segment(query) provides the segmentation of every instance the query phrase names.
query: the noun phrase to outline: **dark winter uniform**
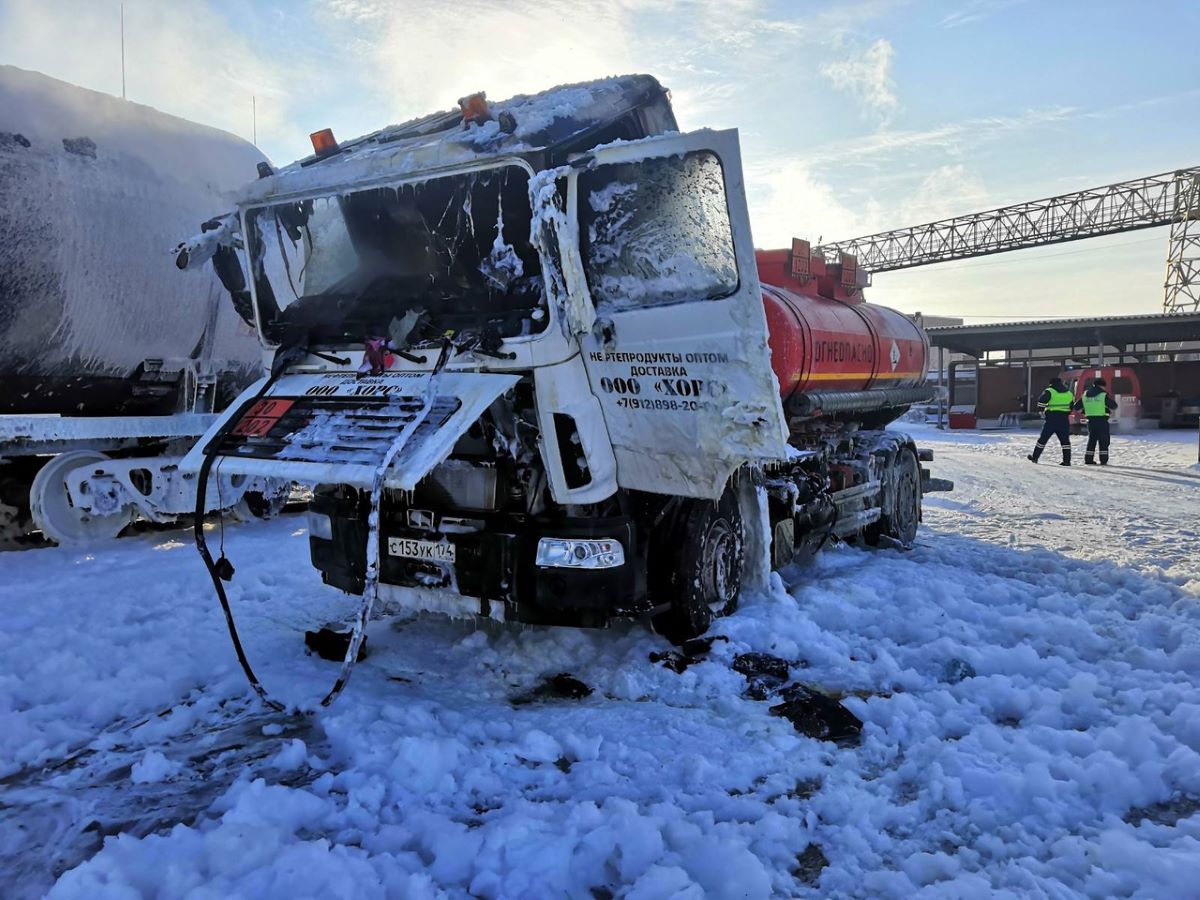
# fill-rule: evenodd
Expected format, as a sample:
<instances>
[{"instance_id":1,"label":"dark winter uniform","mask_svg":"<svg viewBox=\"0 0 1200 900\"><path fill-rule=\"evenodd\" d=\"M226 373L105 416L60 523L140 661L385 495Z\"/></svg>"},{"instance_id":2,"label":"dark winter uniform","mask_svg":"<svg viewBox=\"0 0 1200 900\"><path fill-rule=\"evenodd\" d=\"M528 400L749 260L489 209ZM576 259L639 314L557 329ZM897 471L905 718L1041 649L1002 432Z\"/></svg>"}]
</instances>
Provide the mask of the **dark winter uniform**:
<instances>
[{"instance_id":1,"label":"dark winter uniform","mask_svg":"<svg viewBox=\"0 0 1200 900\"><path fill-rule=\"evenodd\" d=\"M1043 452L1051 435L1057 436L1062 448L1062 465L1067 466L1071 465L1070 430L1069 416L1074 398L1061 379L1055 378L1039 397L1037 406L1044 411L1045 424L1033 451L1027 458L1036 463Z\"/></svg>"},{"instance_id":2,"label":"dark winter uniform","mask_svg":"<svg viewBox=\"0 0 1200 900\"><path fill-rule=\"evenodd\" d=\"M1106 392L1104 379L1095 379L1082 397L1073 404L1073 409L1083 412L1088 421L1088 441L1085 453L1085 464L1096 465L1095 452L1099 446L1099 465L1107 465L1109 456L1110 436L1110 414L1118 408L1115 400Z\"/></svg>"}]
</instances>

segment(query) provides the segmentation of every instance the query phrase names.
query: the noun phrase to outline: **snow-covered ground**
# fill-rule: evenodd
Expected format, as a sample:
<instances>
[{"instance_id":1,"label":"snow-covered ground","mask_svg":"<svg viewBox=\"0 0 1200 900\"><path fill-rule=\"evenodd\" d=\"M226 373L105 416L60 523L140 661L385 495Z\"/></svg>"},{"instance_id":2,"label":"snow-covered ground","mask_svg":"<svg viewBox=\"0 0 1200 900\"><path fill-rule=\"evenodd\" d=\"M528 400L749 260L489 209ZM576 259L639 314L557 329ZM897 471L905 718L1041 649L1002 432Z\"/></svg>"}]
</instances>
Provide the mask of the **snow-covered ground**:
<instances>
[{"instance_id":1,"label":"snow-covered ground","mask_svg":"<svg viewBox=\"0 0 1200 900\"><path fill-rule=\"evenodd\" d=\"M944 433L908 425L936 454L934 473L957 481L956 492L928 497L925 527L913 552L834 547L719 623L711 653L679 674L648 659L667 645L636 623L601 632L493 627L433 618L380 620L370 627L370 654L335 707L311 718L264 712L243 684L206 576L185 532L142 533L85 553L54 548L0 556L0 879L5 897L403 897L430 897L1107 896L1188 897L1200 892L1200 481L1194 433L1117 436L1107 470L1026 461L1034 435ZM225 544L238 570L230 592L250 654L269 689L292 701L313 701L329 686L337 665L304 654L300 632L351 608L309 568L303 516L270 522L228 527ZM788 659L792 678L840 697L865 722L861 743L842 746L805 737L744 694L746 680L729 667L735 654L753 649ZM593 689L587 698L524 697L546 676L568 671Z\"/></svg>"}]
</instances>

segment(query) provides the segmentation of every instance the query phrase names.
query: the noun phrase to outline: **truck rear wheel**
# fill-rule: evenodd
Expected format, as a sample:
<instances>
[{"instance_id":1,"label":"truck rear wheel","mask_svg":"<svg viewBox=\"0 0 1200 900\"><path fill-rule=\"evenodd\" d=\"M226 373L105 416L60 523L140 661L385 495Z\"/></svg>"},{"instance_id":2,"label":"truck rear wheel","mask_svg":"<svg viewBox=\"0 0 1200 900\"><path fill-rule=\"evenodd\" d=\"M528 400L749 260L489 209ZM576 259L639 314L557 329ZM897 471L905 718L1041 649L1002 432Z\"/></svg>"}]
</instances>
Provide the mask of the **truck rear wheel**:
<instances>
[{"instance_id":1,"label":"truck rear wheel","mask_svg":"<svg viewBox=\"0 0 1200 900\"><path fill-rule=\"evenodd\" d=\"M888 474L888 483L892 496L879 523L869 526L864 536L868 543L874 545L884 536L891 538L906 548L911 547L916 537L920 521L921 501L921 472L916 456L910 448L904 447L898 451Z\"/></svg>"},{"instance_id":2,"label":"truck rear wheel","mask_svg":"<svg viewBox=\"0 0 1200 900\"><path fill-rule=\"evenodd\" d=\"M685 501L668 528L663 529L661 538L655 541L656 550L651 559L651 582L658 594L657 600L669 599L670 608L653 619L655 631L677 644L702 635L710 626L714 617L728 615L736 609L744 564L744 532L742 518L735 493L728 488L719 501Z\"/></svg>"}]
</instances>

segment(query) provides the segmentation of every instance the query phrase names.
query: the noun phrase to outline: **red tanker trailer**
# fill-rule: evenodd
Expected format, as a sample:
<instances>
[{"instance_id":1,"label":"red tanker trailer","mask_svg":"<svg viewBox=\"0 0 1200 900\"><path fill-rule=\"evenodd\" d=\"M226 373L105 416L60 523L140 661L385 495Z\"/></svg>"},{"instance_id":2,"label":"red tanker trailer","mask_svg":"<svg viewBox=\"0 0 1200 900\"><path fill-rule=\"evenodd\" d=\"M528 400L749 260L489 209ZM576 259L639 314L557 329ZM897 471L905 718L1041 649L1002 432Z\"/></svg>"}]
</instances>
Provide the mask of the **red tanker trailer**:
<instances>
[{"instance_id":1,"label":"red tanker trailer","mask_svg":"<svg viewBox=\"0 0 1200 900\"><path fill-rule=\"evenodd\" d=\"M856 280L853 257L845 257L836 265L827 265L822 259L812 259L808 242L796 240L792 249L756 252L758 277L762 283L773 368L785 403L798 396L818 392L859 392L879 388L914 388L926 382L929 353L928 337L913 320L893 310L864 302Z\"/></svg>"},{"instance_id":2,"label":"red tanker trailer","mask_svg":"<svg viewBox=\"0 0 1200 900\"><path fill-rule=\"evenodd\" d=\"M531 623L601 625L618 616L648 616L672 640L695 637L775 568L834 539L913 542L926 474L911 438L881 427L934 391L924 383L929 344L919 326L894 311L864 303L852 258L827 265L798 240L789 251L754 251L735 131L678 134L665 90L646 75L565 87L489 106L482 94L464 98L459 108L339 144L329 131L314 133L314 156L265 175L242 193L236 213L207 223L205 233L179 247L181 268L211 259L274 356L272 374L248 391L184 462L204 479L218 460L222 474L269 475L314 485L308 528L312 561L326 583L362 596L339 690L376 596L402 607ZM222 566L212 562L199 527L196 539L223 599Z\"/></svg>"}]
</instances>

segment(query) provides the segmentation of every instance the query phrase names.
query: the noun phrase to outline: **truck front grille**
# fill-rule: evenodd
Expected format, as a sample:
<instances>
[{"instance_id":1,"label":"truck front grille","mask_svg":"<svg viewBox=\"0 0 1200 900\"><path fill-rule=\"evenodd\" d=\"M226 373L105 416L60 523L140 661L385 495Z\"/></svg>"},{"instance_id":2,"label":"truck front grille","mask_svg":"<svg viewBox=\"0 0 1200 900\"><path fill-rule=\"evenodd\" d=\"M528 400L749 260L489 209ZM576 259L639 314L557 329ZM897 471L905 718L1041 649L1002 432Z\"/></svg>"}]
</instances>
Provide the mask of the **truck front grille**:
<instances>
[{"instance_id":1,"label":"truck front grille","mask_svg":"<svg viewBox=\"0 0 1200 900\"><path fill-rule=\"evenodd\" d=\"M378 463L401 431L424 411L424 399L414 397L370 398L300 398L274 398L292 403L269 427L245 429L226 436L218 450L222 455L247 458L274 459L283 461L370 464ZM461 405L456 397L438 396L410 439L409 445L420 446L422 436L441 427Z\"/></svg>"},{"instance_id":2,"label":"truck front grille","mask_svg":"<svg viewBox=\"0 0 1200 900\"><path fill-rule=\"evenodd\" d=\"M449 460L435 468L417 487L414 499L414 505L436 509L495 510L499 508L498 497L498 470L494 467L477 465L461 460Z\"/></svg>"}]
</instances>

